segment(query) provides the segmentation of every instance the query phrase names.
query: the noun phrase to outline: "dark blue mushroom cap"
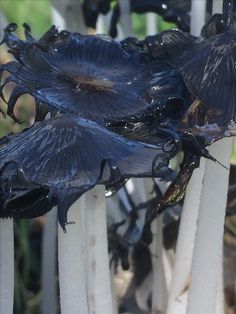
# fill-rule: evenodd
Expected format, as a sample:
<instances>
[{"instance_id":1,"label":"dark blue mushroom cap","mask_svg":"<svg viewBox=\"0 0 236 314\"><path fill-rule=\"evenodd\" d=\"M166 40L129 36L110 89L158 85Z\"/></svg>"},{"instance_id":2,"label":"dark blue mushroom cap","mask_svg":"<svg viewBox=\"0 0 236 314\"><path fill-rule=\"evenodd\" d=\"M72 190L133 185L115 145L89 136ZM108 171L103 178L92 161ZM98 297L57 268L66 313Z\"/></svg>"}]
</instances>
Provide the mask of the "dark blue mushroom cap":
<instances>
[{"instance_id":1,"label":"dark blue mushroom cap","mask_svg":"<svg viewBox=\"0 0 236 314\"><path fill-rule=\"evenodd\" d=\"M204 29L205 38L198 38L177 30L166 31L158 35L147 37L144 43L144 49L150 53L154 59L162 60L174 68L181 76L189 92L189 107L195 100L203 105L206 114L201 125L212 124L216 124L221 127L236 122L236 34L231 31L225 32L225 26L223 34L219 28L220 34L214 34L218 27L216 24L219 22L218 16L212 20L212 26ZM221 15L221 21L223 21L223 16Z\"/></svg>"},{"instance_id":2,"label":"dark blue mushroom cap","mask_svg":"<svg viewBox=\"0 0 236 314\"><path fill-rule=\"evenodd\" d=\"M146 177L150 176L164 177L170 174L168 166L169 160L176 152L176 144L172 141L167 142L160 138L159 144L153 145L130 141L106 129L101 127L94 122L77 117L73 115L63 115L63 116L44 121L25 131L12 138L9 142L0 148L0 166L1 172L0 181L7 177L10 181L14 179L15 173L5 165L12 164L16 165L18 171L24 176L24 182L29 182L30 186L35 185L49 190L49 200L55 199L58 204L59 219L62 226L65 224L67 210L76 199L85 192L93 187L97 184L110 184L129 177Z\"/></svg>"},{"instance_id":3,"label":"dark blue mushroom cap","mask_svg":"<svg viewBox=\"0 0 236 314\"><path fill-rule=\"evenodd\" d=\"M176 69L180 72L187 87L193 97L201 102L207 110L207 114L204 123L206 124L210 124L214 123L220 125L218 126L226 125L232 121L236 122L236 35L227 33L214 36L193 46L189 51L174 62Z\"/></svg>"},{"instance_id":4,"label":"dark blue mushroom cap","mask_svg":"<svg viewBox=\"0 0 236 314\"><path fill-rule=\"evenodd\" d=\"M36 100L37 104L43 104L48 106L48 111L59 111L63 113L77 114L84 118L104 124L105 122L130 118L139 118L144 114L150 114L164 107L171 99L180 99L184 105L183 85L180 78L168 65L157 62L143 62L141 55L138 51L127 52L120 44L105 37L89 36L67 33L59 34L55 32L53 37L46 35L40 39L40 43L17 43L20 48L20 57L19 62L13 61L1 66L0 71L7 71L11 74L2 85L2 87L11 80L17 84L9 100L8 114L14 117L14 106L18 97L26 93L31 94ZM45 36L51 39L45 40ZM5 42L8 42L6 37Z\"/></svg>"}]
</instances>

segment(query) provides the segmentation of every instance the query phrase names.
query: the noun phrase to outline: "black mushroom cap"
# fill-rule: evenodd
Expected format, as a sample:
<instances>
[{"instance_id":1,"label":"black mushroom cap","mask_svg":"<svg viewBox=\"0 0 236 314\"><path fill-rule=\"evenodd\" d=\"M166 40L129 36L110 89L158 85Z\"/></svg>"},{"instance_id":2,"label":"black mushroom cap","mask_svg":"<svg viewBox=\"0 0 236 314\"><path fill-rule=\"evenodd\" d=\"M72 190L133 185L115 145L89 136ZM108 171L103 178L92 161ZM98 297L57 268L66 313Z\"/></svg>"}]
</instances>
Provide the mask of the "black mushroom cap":
<instances>
[{"instance_id":1,"label":"black mushroom cap","mask_svg":"<svg viewBox=\"0 0 236 314\"><path fill-rule=\"evenodd\" d=\"M56 199L52 197L49 198L49 189L46 187L44 187L27 180L19 169L20 168L18 164L14 162L9 162L1 169L0 186L0 217L3 218L13 217L16 218L32 218L37 217L44 214L52 209L56 204Z\"/></svg>"},{"instance_id":2,"label":"black mushroom cap","mask_svg":"<svg viewBox=\"0 0 236 314\"><path fill-rule=\"evenodd\" d=\"M232 121L236 122L236 34L220 34L201 42L191 49L191 52L181 57L175 62L175 66L181 74L186 85L192 96L204 105L206 109L206 114L204 124L211 124L215 123L221 126L226 125Z\"/></svg>"},{"instance_id":3,"label":"black mushroom cap","mask_svg":"<svg viewBox=\"0 0 236 314\"><path fill-rule=\"evenodd\" d=\"M3 218L13 217L16 218L30 218L37 217L47 212L52 209L52 207L56 205L55 199L48 197L49 193L49 189L47 187L43 187L30 181L26 179L23 172L21 171L18 163L14 161L10 161L5 164L1 167L0 174L0 217ZM12 133L0 139L0 149L5 146L11 141L14 140L15 141L19 134ZM24 129L23 133L27 131Z\"/></svg>"},{"instance_id":4,"label":"black mushroom cap","mask_svg":"<svg viewBox=\"0 0 236 314\"><path fill-rule=\"evenodd\" d=\"M178 134L182 142L182 149L184 153L184 157L177 177L170 185L167 190L158 207L158 212L160 212L167 206L178 202L183 196L188 182L194 169L199 166L200 156L216 161L214 157L210 155L206 148L211 143L224 137L236 134L236 40L231 13L227 11L227 8L232 8L232 1L224 1L224 14L215 16L207 25L204 30L204 38L198 38L176 30L162 32L161 34L154 36L150 36L142 43L144 51L155 59L166 62L181 74L189 93L189 107L175 126L174 129ZM153 217L158 213L154 210ZM220 18L221 24L218 23Z\"/></svg>"},{"instance_id":5,"label":"black mushroom cap","mask_svg":"<svg viewBox=\"0 0 236 314\"><path fill-rule=\"evenodd\" d=\"M164 60L176 70L179 72L186 86L191 97L191 102L189 103L190 111L192 103L195 111L197 107L201 107L199 116L194 119L198 121L198 126L215 125L222 127L228 127L231 131L236 121L236 34L231 31L226 31L219 34L213 34L217 28L218 18L211 21L216 27L205 30L206 38L197 38L181 31L166 31L153 37L148 37L144 44L144 48L152 54L154 58ZM222 14L221 22L224 16Z\"/></svg>"},{"instance_id":6,"label":"black mushroom cap","mask_svg":"<svg viewBox=\"0 0 236 314\"><path fill-rule=\"evenodd\" d=\"M97 184L111 184L123 179L133 177L164 177L170 175L171 171L168 167L169 160L176 154L177 147L175 141L169 141L167 146L166 140L160 139L159 144L153 145L130 141L106 129L101 127L94 122L77 117L73 115L65 115L41 122L26 131L19 134L11 139L8 144L3 145L0 149L0 163L1 175L0 180L4 182L4 178L8 177L8 186L14 180L15 174L7 164L15 164L18 172L22 174L24 181L29 183L29 186L39 187L49 191L47 200L53 204L57 201L59 220L63 228L66 222L66 217L67 211L71 204L85 192L89 190ZM11 187L7 190L11 193Z\"/></svg>"},{"instance_id":7,"label":"black mushroom cap","mask_svg":"<svg viewBox=\"0 0 236 314\"><path fill-rule=\"evenodd\" d=\"M53 27L39 42L27 43L19 40L14 45L14 53L19 61L13 61L1 66L0 71L6 71L11 74L2 84L1 91L6 84L12 81L17 84L8 102L8 114L14 117L14 108L17 98L23 94L28 93L35 98L37 106L43 106L51 112L59 111L63 113L77 114L83 117L103 124L107 122L130 118L138 119L145 114L149 115L165 106L173 99L179 99L185 106L185 97L183 91L183 84L177 73L173 74L174 70L167 65L160 62L143 62L141 53L137 51L128 52L118 43L106 37L90 36L84 36L77 34L66 33L58 34ZM5 43L11 46L10 35L5 35Z\"/></svg>"}]
</instances>

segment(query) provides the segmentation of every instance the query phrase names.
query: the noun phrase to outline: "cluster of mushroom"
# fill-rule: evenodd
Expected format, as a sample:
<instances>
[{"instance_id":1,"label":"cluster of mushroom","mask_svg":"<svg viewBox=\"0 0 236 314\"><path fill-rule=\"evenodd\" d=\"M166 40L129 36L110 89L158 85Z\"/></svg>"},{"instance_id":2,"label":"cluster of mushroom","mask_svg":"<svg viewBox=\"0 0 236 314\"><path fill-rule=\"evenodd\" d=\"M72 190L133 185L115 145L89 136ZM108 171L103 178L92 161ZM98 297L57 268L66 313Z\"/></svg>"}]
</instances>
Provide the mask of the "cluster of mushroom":
<instances>
[{"instance_id":1,"label":"cluster of mushroom","mask_svg":"<svg viewBox=\"0 0 236 314\"><path fill-rule=\"evenodd\" d=\"M14 82L15 86L8 101L7 114L19 123L14 113L16 101L21 95L29 94L34 97L36 105L36 115L34 125L18 134L10 134L0 141L0 217L28 218L38 216L57 206L59 221L64 230L67 219L67 210L84 193L101 183L108 189L115 189L121 186L127 179L135 177L145 177L160 178L171 182L165 194L161 199L147 221L148 223L167 206L175 203L183 197L188 182L194 169L199 166L199 161L202 156L216 161L215 157L210 155L206 147L226 136L234 136L236 132L236 45L235 21L233 19L233 1L225 0L223 14L215 15L203 28L201 37L196 37L179 30L169 30L154 36L147 37L142 41L130 37L118 43L107 36L83 35L66 31L59 32L53 25L38 41L31 37L29 25L24 25L26 40L21 40L14 35L17 25L11 24L6 27L3 41L16 59L0 66L0 73L6 72L10 75L3 81L0 90L0 97L4 99L3 87L10 82ZM177 176L169 166L170 160L180 151L185 153Z\"/></svg>"}]
</instances>

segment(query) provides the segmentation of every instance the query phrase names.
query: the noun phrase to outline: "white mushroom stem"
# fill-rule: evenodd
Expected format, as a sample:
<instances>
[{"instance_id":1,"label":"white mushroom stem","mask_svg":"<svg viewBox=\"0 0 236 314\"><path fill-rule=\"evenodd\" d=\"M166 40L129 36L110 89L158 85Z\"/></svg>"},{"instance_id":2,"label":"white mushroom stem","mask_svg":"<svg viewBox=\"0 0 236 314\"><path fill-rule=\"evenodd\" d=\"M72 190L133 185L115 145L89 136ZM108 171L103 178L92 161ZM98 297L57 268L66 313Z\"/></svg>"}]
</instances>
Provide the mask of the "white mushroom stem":
<instances>
[{"instance_id":1,"label":"white mushroom stem","mask_svg":"<svg viewBox=\"0 0 236 314\"><path fill-rule=\"evenodd\" d=\"M153 277L152 292L152 313L165 313L166 309L167 301L167 288L166 275L163 261L164 257L163 238L163 229L162 216L160 216L152 223L152 227L153 241L150 247L152 258ZM143 184L143 189L145 193L143 197L145 202L151 198L154 197L153 181L150 179L140 179ZM166 184L160 181L158 184L161 188L165 189ZM141 196L141 191L139 193Z\"/></svg>"},{"instance_id":2,"label":"white mushroom stem","mask_svg":"<svg viewBox=\"0 0 236 314\"><path fill-rule=\"evenodd\" d=\"M0 219L0 314L7 314L5 313L13 314L14 287L14 238L13 223L13 219ZM5 17L0 10L0 38L3 38L4 29L8 23Z\"/></svg>"},{"instance_id":3,"label":"white mushroom stem","mask_svg":"<svg viewBox=\"0 0 236 314\"><path fill-rule=\"evenodd\" d=\"M229 172L207 160L206 165L206 171L203 184L199 214L199 220L192 268L191 283L189 295L188 313L206 313L208 314L219 313L223 314L224 310L222 269L223 253L223 241L224 219L227 197ZM230 158L232 151L232 139L226 139L210 147L210 153L227 167L230 167ZM213 14L221 11L223 0L213 1Z\"/></svg>"},{"instance_id":4,"label":"white mushroom stem","mask_svg":"<svg viewBox=\"0 0 236 314\"><path fill-rule=\"evenodd\" d=\"M175 261L172 281L170 291L168 302L167 314L182 314L186 313L187 299L187 292L189 284L192 259L193 252L197 226L198 212L202 187L202 182L204 174L205 166L205 160L202 158L200 168L195 170L187 188L181 219L177 243Z\"/></svg>"},{"instance_id":5,"label":"white mushroom stem","mask_svg":"<svg viewBox=\"0 0 236 314\"><path fill-rule=\"evenodd\" d=\"M115 287L114 281L115 279L115 267L114 263L113 263L110 268L110 279L111 289L112 303L113 309L112 314L118 314L118 303ZM113 255L109 255L109 260L111 260L112 256Z\"/></svg>"},{"instance_id":6,"label":"white mushroom stem","mask_svg":"<svg viewBox=\"0 0 236 314\"><path fill-rule=\"evenodd\" d=\"M217 292L216 305L216 314L224 314L224 286L223 269L223 253L222 251L220 262L220 272L218 277L219 280ZM223 250L223 245L222 248Z\"/></svg>"},{"instance_id":7,"label":"white mushroom stem","mask_svg":"<svg viewBox=\"0 0 236 314\"><path fill-rule=\"evenodd\" d=\"M222 12L222 8L223 0L213 0L212 13L213 14L217 13Z\"/></svg>"},{"instance_id":8,"label":"white mushroom stem","mask_svg":"<svg viewBox=\"0 0 236 314\"><path fill-rule=\"evenodd\" d=\"M0 314L13 314L14 286L14 242L13 223L13 219L0 219Z\"/></svg>"},{"instance_id":9,"label":"white mushroom stem","mask_svg":"<svg viewBox=\"0 0 236 314\"><path fill-rule=\"evenodd\" d=\"M202 27L205 23L206 2L206 0L196 1L197 0L192 0L191 3L191 20L190 29L192 34L196 36L199 36Z\"/></svg>"},{"instance_id":10,"label":"white mushroom stem","mask_svg":"<svg viewBox=\"0 0 236 314\"><path fill-rule=\"evenodd\" d=\"M88 314L88 306L86 280L86 229L85 225L86 221L85 206L85 196L83 196L71 206L68 212L68 221L72 222L66 226L66 234L59 225L58 230L58 250L59 272L60 302L61 310L61 314Z\"/></svg>"},{"instance_id":11,"label":"white mushroom stem","mask_svg":"<svg viewBox=\"0 0 236 314\"><path fill-rule=\"evenodd\" d=\"M227 198L229 171L218 164L208 160L206 162L206 169L203 183L199 214L198 226L192 265L191 280L187 313L192 314L215 314L216 310L217 288L219 285L219 274L222 274L221 269L222 255L223 237L225 210ZM229 167L232 148L232 139L226 139L214 144L210 149L210 153L218 159L224 166Z\"/></svg>"},{"instance_id":12,"label":"white mushroom stem","mask_svg":"<svg viewBox=\"0 0 236 314\"><path fill-rule=\"evenodd\" d=\"M132 36L133 32L132 27L132 21L130 11L130 4L129 0L119 0L120 14L120 21L122 33L122 37L124 38L130 36Z\"/></svg>"},{"instance_id":13,"label":"white mushroom stem","mask_svg":"<svg viewBox=\"0 0 236 314\"><path fill-rule=\"evenodd\" d=\"M165 270L163 262L163 258L164 250L163 252L162 221L162 217L160 217L154 221L152 226L153 238L153 242L151 246L152 261L153 271L152 302L152 313L159 313L158 311L164 312L166 308L167 298L167 285L165 275ZM151 179L144 179L136 178L128 182L127 187L129 190L131 187L131 182L133 185L133 189L132 193L132 197L135 203L144 202L155 196L153 192L153 183ZM139 212L140 220L140 224L145 222L141 220L142 214L143 213ZM142 298L145 299L145 293ZM138 299L142 299L140 295ZM140 289L139 294L142 292Z\"/></svg>"},{"instance_id":14,"label":"white mushroom stem","mask_svg":"<svg viewBox=\"0 0 236 314\"><path fill-rule=\"evenodd\" d=\"M86 194L86 220L85 224L86 230L85 237L86 235L86 276L87 296L89 313L100 314L110 314L113 312L111 287L109 265L108 247L107 234L106 213L105 191L103 186L96 186L94 189Z\"/></svg>"},{"instance_id":15,"label":"white mushroom stem","mask_svg":"<svg viewBox=\"0 0 236 314\"><path fill-rule=\"evenodd\" d=\"M152 313L165 313L167 304L167 285L165 275L165 271L163 261L163 251L164 253L163 244L163 230L162 215L154 221L152 225L153 241L151 247L152 260L153 272L153 279L152 302Z\"/></svg>"},{"instance_id":16,"label":"white mushroom stem","mask_svg":"<svg viewBox=\"0 0 236 314\"><path fill-rule=\"evenodd\" d=\"M61 1L55 0L51 0L52 10L52 14L53 22L59 22L55 25L60 27L62 29L66 27L67 30L73 32L79 32L83 34L86 33L86 28L84 24L83 19L80 1L71 0Z\"/></svg>"},{"instance_id":17,"label":"white mushroom stem","mask_svg":"<svg viewBox=\"0 0 236 314\"><path fill-rule=\"evenodd\" d=\"M167 285L166 270L164 266L164 258L165 252L163 246L163 229L162 216L153 222L152 227L153 241L150 247L151 252L152 256L153 278L152 295L152 313L165 313L166 311L168 293L167 290ZM146 21L147 35L155 35L157 32L157 15L153 13L148 13L146 16ZM154 196L152 192L153 192L153 185L151 179L143 181L145 182L145 190L147 199ZM166 187L166 184L161 184L163 185Z\"/></svg>"},{"instance_id":18,"label":"white mushroom stem","mask_svg":"<svg viewBox=\"0 0 236 314\"><path fill-rule=\"evenodd\" d=\"M147 35L155 35L157 32L157 15L154 13L147 13L146 16L146 31Z\"/></svg>"},{"instance_id":19,"label":"white mushroom stem","mask_svg":"<svg viewBox=\"0 0 236 314\"><path fill-rule=\"evenodd\" d=\"M57 291L56 278L57 248L56 244L57 242L57 215L56 208L55 208L48 213L47 212L45 219L45 223L43 232L42 251L42 312L44 314L57 314Z\"/></svg>"},{"instance_id":20,"label":"white mushroom stem","mask_svg":"<svg viewBox=\"0 0 236 314\"><path fill-rule=\"evenodd\" d=\"M58 247L59 267L60 301L62 314L88 314L92 313L97 314L111 314L113 310L112 305L112 298L110 278L107 238L106 211L104 192L104 187L95 187L95 188L82 197L69 209L68 216L68 220L72 224L68 224L66 233L65 234L59 226L59 249Z\"/></svg>"},{"instance_id":21,"label":"white mushroom stem","mask_svg":"<svg viewBox=\"0 0 236 314\"><path fill-rule=\"evenodd\" d=\"M168 302L167 310L167 314L185 314L186 310L188 293L188 289L190 278L190 273L195 239L196 235L197 223L199 206L205 167L205 160L201 159L200 168L195 170L189 183L187 189L182 213L176 250L176 255L172 280ZM198 1L192 0L191 11L191 33L198 36L205 21L206 1Z\"/></svg>"}]
</instances>

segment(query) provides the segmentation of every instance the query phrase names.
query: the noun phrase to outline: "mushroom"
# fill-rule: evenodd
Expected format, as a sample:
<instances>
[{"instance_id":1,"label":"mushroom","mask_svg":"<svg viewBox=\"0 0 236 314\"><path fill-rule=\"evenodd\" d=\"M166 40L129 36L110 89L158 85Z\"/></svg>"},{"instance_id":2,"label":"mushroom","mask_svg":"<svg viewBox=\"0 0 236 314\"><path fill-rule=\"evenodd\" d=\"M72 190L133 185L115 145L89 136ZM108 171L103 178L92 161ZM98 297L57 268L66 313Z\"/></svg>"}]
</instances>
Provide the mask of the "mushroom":
<instances>
[{"instance_id":1,"label":"mushroom","mask_svg":"<svg viewBox=\"0 0 236 314\"><path fill-rule=\"evenodd\" d=\"M139 121L144 116L149 116L160 110L173 99L178 98L184 102L184 97L171 68L159 62L153 62L143 59L143 54L137 50L128 51L119 43L114 41L108 37L94 36L83 36L79 34L64 31L60 33L52 26L42 38L36 41L29 36L28 28L26 26L26 41L19 40L12 33L17 26L10 24L5 30L4 40L17 60L4 64L0 68L0 72L8 71L10 74L0 87L0 96L5 85L10 82L17 83L8 102L8 114L15 119L14 112L15 103L20 96L27 93L33 96L36 102L36 120L40 120L50 111L54 116L56 112L76 114L84 118L92 120L104 125L112 121L126 120L128 118Z\"/></svg>"},{"instance_id":2,"label":"mushroom","mask_svg":"<svg viewBox=\"0 0 236 314\"><path fill-rule=\"evenodd\" d=\"M170 175L171 171L168 167L169 160L176 152L175 142L169 142L164 152L163 147L163 141L160 137L160 142L153 145L145 143L131 141L106 129L91 121L72 115L62 115L39 123L27 130L13 137L9 142L0 148L1 188L1 199L4 216L13 215L27 217L36 216L48 210L57 202L59 221L64 230L67 219L67 210L81 195L92 188L97 184L113 184L120 180L132 177L164 177ZM32 203L18 204L23 200L27 201L29 197ZM40 208L42 204L47 205L37 213L35 210Z\"/></svg>"}]
</instances>

